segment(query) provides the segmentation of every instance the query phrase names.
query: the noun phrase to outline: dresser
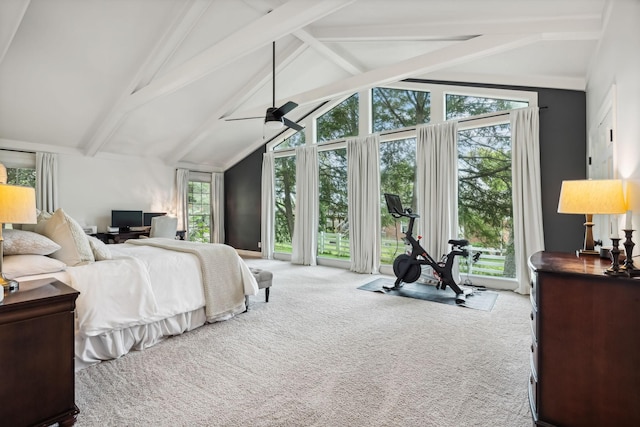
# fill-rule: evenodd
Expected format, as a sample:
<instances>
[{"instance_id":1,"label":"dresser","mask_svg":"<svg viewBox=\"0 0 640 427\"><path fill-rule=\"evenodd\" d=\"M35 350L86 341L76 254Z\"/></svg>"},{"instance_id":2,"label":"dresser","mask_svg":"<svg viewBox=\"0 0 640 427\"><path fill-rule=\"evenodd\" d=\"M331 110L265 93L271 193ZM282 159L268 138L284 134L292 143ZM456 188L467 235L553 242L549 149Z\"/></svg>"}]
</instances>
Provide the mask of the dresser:
<instances>
[{"instance_id":1,"label":"dresser","mask_svg":"<svg viewBox=\"0 0 640 427\"><path fill-rule=\"evenodd\" d=\"M61 282L49 278L20 283L20 291L7 294L0 306L0 425L13 426L48 425L56 423L60 426L68 426L74 424L79 411L75 404L74 349L74 323L75 301L79 293Z\"/></svg>"},{"instance_id":2,"label":"dresser","mask_svg":"<svg viewBox=\"0 0 640 427\"><path fill-rule=\"evenodd\" d=\"M591 256L583 257L565 253L538 252L530 257L529 265L532 272L531 309L531 371L529 385L529 398L534 424L541 426L640 426L640 282L639 278L611 277L602 272L612 265L610 261Z\"/></svg>"}]
</instances>

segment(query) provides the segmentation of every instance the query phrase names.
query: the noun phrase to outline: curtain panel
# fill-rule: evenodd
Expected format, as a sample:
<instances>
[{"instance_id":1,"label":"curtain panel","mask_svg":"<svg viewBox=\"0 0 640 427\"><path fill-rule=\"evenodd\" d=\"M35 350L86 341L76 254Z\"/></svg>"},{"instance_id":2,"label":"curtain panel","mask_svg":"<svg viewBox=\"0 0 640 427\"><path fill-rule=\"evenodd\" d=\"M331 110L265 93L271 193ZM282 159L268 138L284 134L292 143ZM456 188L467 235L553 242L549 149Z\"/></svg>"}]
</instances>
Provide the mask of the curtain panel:
<instances>
[{"instance_id":1,"label":"curtain panel","mask_svg":"<svg viewBox=\"0 0 640 427\"><path fill-rule=\"evenodd\" d=\"M57 183L58 169L58 161L57 154L50 153L36 152L36 207L42 211L53 212L59 207L58 202L58 187Z\"/></svg>"},{"instance_id":2,"label":"curtain panel","mask_svg":"<svg viewBox=\"0 0 640 427\"><path fill-rule=\"evenodd\" d=\"M535 252L544 250L544 244L541 197L540 169L539 128L539 107L530 107L512 111L510 115L512 150L512 165L513 211L516 273L518 284L516 292L523 294L529 294L531 277L528 265L528 258Z\"/></svg>"},{"instance_id":3,"label":"curtain panel","mask_svg":"<svg viewBox=\"0 0 640 427\"><path fill-rule=\"evenodd\" d=\"M211 232L210 241L213 243L225 243L224 222L224 173L220 172L214 172L211 176Z\"/></svg>"},{"instance_id":4,"label":"curtain panel","mask_svg":"<svg viewBox=\"0 0 640 427\"><path fill-rule=\"evenodd\" d=\"M347 139L347 148L348 213L350 241L351 270L360 273L377 273L380 263L380 242L381 238L380 205L379 134L364 137Z\"/></svg>"},{"instance_id":5,"label":"curtain panel","mask_svg":"<svg viewBox=\"0 0 640 427\"><path fill-rule=\"evenodd\" d=\"M268 259L273 259L275 239L275 177L274 156L273 152L266 152L263 156L261 186L261 191L262 195L261 202L261 235L262 257Z\"/></svg>"},{"instance_id":6,"label":"curtain panel","mask_svg":"<svg viewBox=\"0 0 640 427\"><path fill-rule=\"evenodd\" d=\"M294 226L294 231L292 239L292 253L291 262L295 264L310 265L316 265L318 218L318 157L317 145L296 148L296 200Z\"/></svg>"},{"instance_id":7,"label":"curtain panel","mask_svg":"<svg viewBox=\"0 0 640 427\"><path fill-rule=\"evenodd\" d=\"M178 230L185 230L185 240L189 240L188 219L188 202L189 180L189 170L180 168L176 170L176 215L178 219Z\"/></svg>"},{"instance_id":8,"label":"curtain panel","mask_svg":"<svg viewBox=\"0 0 640 427\"><path fill-rule=\"evenodd\" d=\"M444 254L449 252L448 240L457 238L458 230L458 166L457 140L458 126L456 121L438 124L417 126L416 169L416 190L417 208L420 218L416 221L419 229L423 236L423 246L432 257L437 260Z\"/></svg>"}]
</instances>

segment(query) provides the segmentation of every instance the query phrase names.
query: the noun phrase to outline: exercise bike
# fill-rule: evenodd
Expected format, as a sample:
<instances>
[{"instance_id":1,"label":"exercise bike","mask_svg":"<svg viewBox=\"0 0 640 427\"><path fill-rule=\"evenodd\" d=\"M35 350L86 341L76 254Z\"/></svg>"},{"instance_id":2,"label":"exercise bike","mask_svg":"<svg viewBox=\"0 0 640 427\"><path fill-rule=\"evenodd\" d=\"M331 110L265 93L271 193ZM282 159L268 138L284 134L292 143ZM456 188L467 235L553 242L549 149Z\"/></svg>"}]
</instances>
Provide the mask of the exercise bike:
<instances>
[{"instance_id":1,"label":"exercise bike","mask_svg":"<svg viewBox=\"0 0 640 427\"><path fill-rule=\"evenodd\" d=\"M404 238L405 243L411 246L411 253L397 256L393 264L393 269L396 279L393 286L383 287L388 290L396 290L401 288L404 283L413 283L420 278L422 271L421 265L427 265L431 267L435 276L438 280L436 289L445 290L448 285L456 294L455 303L464 304L467 296L473 294L473 289L461 288L454 279L452 271L454 261L456 256L469 257L469 252L467 248L469 241L464 239L456 240L452 239L447 242L453 247L450 252L442 257L440 263L434 260L413 236L414 220L420 216L412 212L409 208L403 209L399 195L385 193L384 195L389 213L395 218L406 217L410 219Z\"/></svg>"}]
</instances>

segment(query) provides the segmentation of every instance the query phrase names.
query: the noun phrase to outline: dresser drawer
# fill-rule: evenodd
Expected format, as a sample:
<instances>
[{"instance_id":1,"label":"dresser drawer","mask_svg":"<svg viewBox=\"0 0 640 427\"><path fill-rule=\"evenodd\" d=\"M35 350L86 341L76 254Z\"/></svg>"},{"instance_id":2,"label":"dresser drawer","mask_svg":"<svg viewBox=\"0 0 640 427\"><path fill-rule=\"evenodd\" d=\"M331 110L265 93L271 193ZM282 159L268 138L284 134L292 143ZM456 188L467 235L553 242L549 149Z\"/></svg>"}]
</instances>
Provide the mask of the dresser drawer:
<instances>
[{"instance_id":1,"label":"dresser drawer","mask_svg":"<svg viewBox=\"0 0 640 427\"><path fill-rule=\"evenodd\" d=\"M531 345L530 347L531 355L531 369L537 380L538 366L538 345L536 341L534 340Z\"/></svg>"},{"instance_id":2,"label":"dresser drawer","mask_svg":"<svg viewBox=\"0 0 640 427\"><path fill-rule=\"evenodd\" d=\"M533 306L530 313L530 326L533 340L537 343L538 339L537 330L537 312Z\"/></svg>"},{"instance_id":3,"label":"dresser drawer","mask_svg":"<svg viewBox=\"0 0 640 427\"><path fill-rule=\"evenodd\" d=\"M530 299L531 303L535 310L537 310L538 303L537 302L537 294L538 280L537 273L533 272L531 272L531 280L530 284L531 288L530 293Z\"/></svg>"},{"instance_id":4,"label":"dresser drawer","mask_svg":"<svg viewBox=\"0 0 640 427\"><path fill-rule=\"evenodd\" d=\"M535 423L538 419L537 404L537 380L532 372L529 379L528 390L529 400L531 412Z\"/></svg>"}]
</instances>

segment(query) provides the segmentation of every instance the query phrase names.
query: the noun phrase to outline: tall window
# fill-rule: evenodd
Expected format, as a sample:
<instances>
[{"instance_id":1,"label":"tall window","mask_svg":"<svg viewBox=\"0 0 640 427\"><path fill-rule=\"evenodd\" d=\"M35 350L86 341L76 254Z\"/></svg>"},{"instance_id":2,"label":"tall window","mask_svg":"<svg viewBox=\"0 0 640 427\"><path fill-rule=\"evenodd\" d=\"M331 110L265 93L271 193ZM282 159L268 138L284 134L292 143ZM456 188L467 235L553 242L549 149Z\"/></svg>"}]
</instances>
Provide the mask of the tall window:
<instances>
[{"instance_id":1,"label":"tall window","mask_svg":"<svg viewBox=\"0 0 640 427\"><path fill-rule=\"evenodd\" d=\"M353 136L357 136L359 132L359 95L356 93L317 119L317 142L329 141Z\"/></svg>"},{"instance_id":2,"label":"tall window","mask_svg":"<svg viewBox=\"0 0 640 427\"><path fill-rule=\"evenodd\" d=\"M428 92L385 88L372 88L372 128L374 132L397 129L413 126L430 122L430 93Z\"/></svg>"},{"instance_id":3,"label":"tall window","mask_svg":"<svg viewBox=\"0 0 640 427\"><path fill-rule=\"evenodd\" d=\"M416 138L410 138L385 142L380 144L380 161L381 213L380 211L382 228L381 245L381 264L392 264L396 256L404 251L404 246L402 242L403 231L408 223L405 218L395 219L388 212L383 194L385 193L398 194L403 202L403 207L414 208L416 201L414 190L416 164L415 160L416 152Z\"/></svg>"},{"instance_id":4,"label":"tall window","mask_svg":"<svg viewBox=\"0 0 640 427\"><path fill-rule=\"evenodd\" d=\"M292 253L292 237L294 228L295 214L296 188L296 174L295 155L274 158L275 181L275 252L288 253Z\"/></svg>"},{"instance_id":5,"label":"tall window","mask_svg":"<svg viewBox=\"0 0 640 427\"><path fill-rule=\"evenodd\" d=\"M211 241L210 231L211 229L211 183L203 180L196 180L190 175L188 199L188 217L189 241L207 242Z\"/></svg>"},{"instance_id":6,"label":"tall window","mask_svg":"<svg viewBox=\"0 0 640 427\"><path fill-rule=\"evenodd\" d=\"M346 147L332 150L320 151L318 155L319 167L319 191L318 256L345 259L350 257L347 199L347 164Z\"/></svg>"},{"instance_id":7,"label":"tall window","mask_svg":"<svg viewBox=\"0 0 640 427\"><path fill-rule=\"evenodd\" d=\"M280 143L273 148L274 151L283 150L294 148L305 145L305 135L304 131L298 131L289 137L285 139Z\"/></svg>"}]
</instances>

